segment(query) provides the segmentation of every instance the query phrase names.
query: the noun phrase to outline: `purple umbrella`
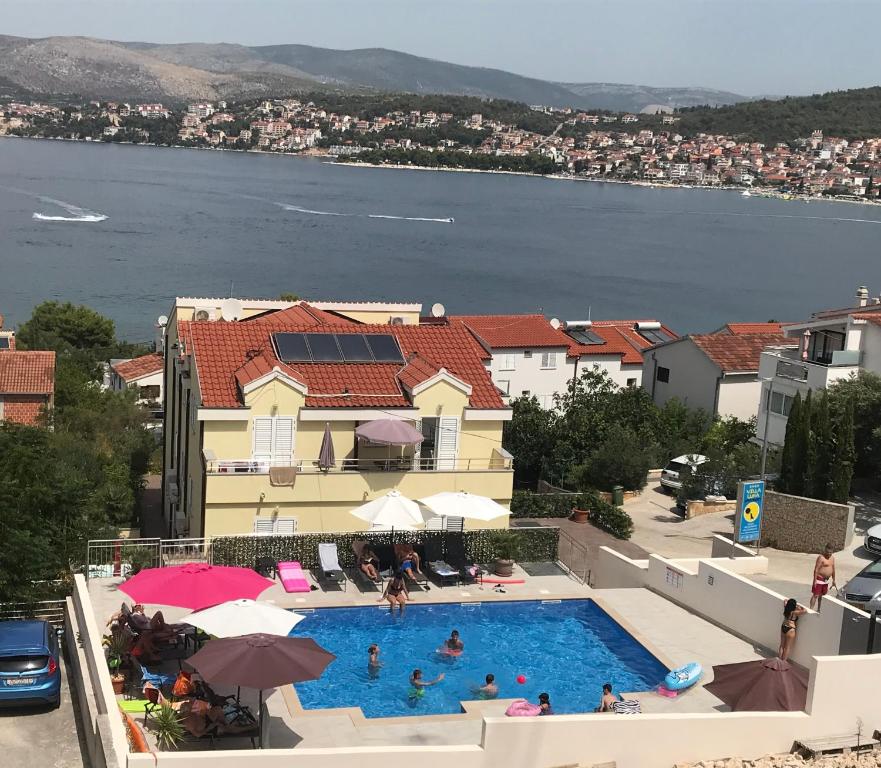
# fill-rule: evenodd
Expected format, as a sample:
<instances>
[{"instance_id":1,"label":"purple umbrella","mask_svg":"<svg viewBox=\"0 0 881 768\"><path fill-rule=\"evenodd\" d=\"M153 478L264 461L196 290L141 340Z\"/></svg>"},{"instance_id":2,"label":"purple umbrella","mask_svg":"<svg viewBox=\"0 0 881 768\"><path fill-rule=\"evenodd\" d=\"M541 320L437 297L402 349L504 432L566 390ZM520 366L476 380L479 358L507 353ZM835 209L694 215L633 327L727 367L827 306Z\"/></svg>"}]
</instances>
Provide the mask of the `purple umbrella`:
<instances>
[{"instance_id":1,"label":"purple umbrella","mask_svg":"<svg viewBox=\"0 0 881 768\"><path fill-rule=\"evenodd\" d=\"M424 439L423 433L405 421L396 419L375 419L359 426L355 430L357 437L365 439L374 444L392 446L408 446L420 444Z\"/></svg>"},{"instance_id":2,"label":"purple umbrella","mask_svg":"<svg viewBox=\"0 0 881 768\"><path fill-rule=\"evenodd\" d=\"M325 429L320 449L318 460L318 465L321 470L328 470L334 467L335 463L335 456L330 427L328 422L326 422Z\"/></svg>"}]
</instances>

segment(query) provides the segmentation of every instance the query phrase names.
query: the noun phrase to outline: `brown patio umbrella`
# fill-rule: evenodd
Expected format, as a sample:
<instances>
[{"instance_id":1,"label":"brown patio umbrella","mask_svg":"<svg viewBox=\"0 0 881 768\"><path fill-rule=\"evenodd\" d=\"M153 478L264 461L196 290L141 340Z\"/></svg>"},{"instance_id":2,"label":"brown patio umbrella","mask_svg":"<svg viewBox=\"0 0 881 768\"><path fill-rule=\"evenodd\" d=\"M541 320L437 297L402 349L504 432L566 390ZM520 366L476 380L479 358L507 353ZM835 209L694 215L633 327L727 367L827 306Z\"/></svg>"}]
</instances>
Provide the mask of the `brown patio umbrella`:
<instances>
[{"instance_id":1,"label":"brown patio umbrella","mask_svg":"<svg viewBox=\"0 0 881 768\"><path fill-rule=\"evenodd\" d=\"M242 636L209 640L204 647L186 661L209 683L258 689L260 693L259 702L261 741L262 747L262 693L265 689L319 678L325 669L337 657L321 647L312 638L296 637L286 637L264 634L251 634Z\"/></svg>"},{"instance_id":2,"label":"brown patio umbrella","mask_svg":"<svg viewBox=\"0 0 881 768\"><path fill-rule=\"evenodd\" d=\"M335 463L335 455L329 422L326 422L325 429L320 448L318 460L318 465L321 470L328 470L334 467Z\"/></svg>"},{"instance_id":3,"label":"brown patio umbrella","mask_svg":"<svg viewBox=\"0 0 881 768\"><path fill-rule=\"evenodd\" d=\"M806 705L808 682L808 673L805 669L778 658L713 666L714 681L705 685L705 689L731 707L732 711L803 711Z\"/></svg>"}]
</instances>

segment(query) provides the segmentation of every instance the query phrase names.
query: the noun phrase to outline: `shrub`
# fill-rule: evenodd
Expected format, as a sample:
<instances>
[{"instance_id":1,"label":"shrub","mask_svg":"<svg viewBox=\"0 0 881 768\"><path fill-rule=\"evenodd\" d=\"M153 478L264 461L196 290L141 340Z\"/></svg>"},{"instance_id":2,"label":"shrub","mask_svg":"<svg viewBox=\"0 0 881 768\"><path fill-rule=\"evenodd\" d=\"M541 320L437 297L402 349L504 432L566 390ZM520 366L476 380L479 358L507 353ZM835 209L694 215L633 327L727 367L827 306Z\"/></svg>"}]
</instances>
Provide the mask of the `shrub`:
<instances>
[{"instance_id":1,"label":"shrub","mask_svg":"<svg viewBox=\"0 0 881 768\"><path fill-rule=\"evenodd\" d=\"M628 428L616 426L610 429L609 433L583 464L572 469L572 478L575 485L580 488L598 488L609 491L617 484L628 490L640 490L646 485L648 472L653 462L653 452L647 448L634 431Z\"/></svg>"},{"instance_id":2,"label":"shrub","mask_svg":"<svg viewBox=\"0 0 881 768\"><path fill-rule=\"evenodd\" d=\"M578 506L579 494L539 494L527 491L515 491L512 498L511 507L511 518L564 518L569 516L573 508Z\"/></svg>"},{"instance_id":3,"label":"shrub","mask_svg":"<svg viewBox=\"0 0 881 768\"><path fill-rule=\"evenodd\" d=\"M595 492L590 491L582 494L582 509L588 509L590 513L588 519L594 525L620 539L629 539L633 530L633 522L629 515L622 509L607 502Z\"/></svg>"}]
</instances>

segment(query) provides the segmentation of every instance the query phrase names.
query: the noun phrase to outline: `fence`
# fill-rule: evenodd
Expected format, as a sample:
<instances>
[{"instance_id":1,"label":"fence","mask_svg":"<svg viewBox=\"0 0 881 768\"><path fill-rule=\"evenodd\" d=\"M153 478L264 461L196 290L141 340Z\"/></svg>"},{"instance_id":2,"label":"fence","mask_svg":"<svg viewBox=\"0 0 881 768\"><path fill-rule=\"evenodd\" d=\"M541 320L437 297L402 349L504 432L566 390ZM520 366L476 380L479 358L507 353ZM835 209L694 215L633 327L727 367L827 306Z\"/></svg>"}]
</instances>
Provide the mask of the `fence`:
<instances>
[{"instance_id":1,"label":"fence","mask_svg":"<svg viewBox=\"0 0 881 768\"><path fill-rule=\"evenodd\" d=\"M39 601L27 603L0 603L0 621L28 619L39 619L48 621L56 630L64 631L64 623L65 600L56 600Z\"/></svg>"},{"instance_id":2,"label":"fence","mask_svg":"<svg viewBox=\"0 0 881 768\"><path fill-rule=\"evenodd\" d=\"M89 540L87 547L87 555L85 573L86 578L105 578L123 576L143 568L176 565L192 562L212 562L211 539L201 538L177 539L142 538L128 539L119 538L104 540Z\"/></svg>"},{"instance_id":3,"label":"fence","mask_svg":"<svg viewBox=\"0 0 881 768\"><path fill-rule=\"evenodd\" d=\"M582 583L589 583L591 574L590 565L590 557L588 548L576 540L564 531L560 530L557 557L558 563L568 571L571 575Z\"/></svg>"}]
</instances>

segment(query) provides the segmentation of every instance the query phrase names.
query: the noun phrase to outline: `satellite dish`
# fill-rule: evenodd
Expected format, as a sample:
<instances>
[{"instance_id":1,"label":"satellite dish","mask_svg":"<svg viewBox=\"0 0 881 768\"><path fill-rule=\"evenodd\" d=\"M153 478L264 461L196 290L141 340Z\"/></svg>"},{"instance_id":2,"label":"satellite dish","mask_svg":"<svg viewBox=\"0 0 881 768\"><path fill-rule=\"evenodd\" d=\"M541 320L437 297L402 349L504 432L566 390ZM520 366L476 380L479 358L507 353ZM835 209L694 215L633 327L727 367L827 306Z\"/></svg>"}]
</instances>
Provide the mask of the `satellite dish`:
<instances>
[{"instance_id":1,"label":"satellite dish","mask_svg":"<svg viewBox=\"0 0 881 768\"><path fill-rule=\"evenodd\" d=\"M445 316L445 308L443 304L438 302L434 304L431 308L431 313L433 317L438 318Z\"/></svg>"},{"instance_id":2,"label":"satellite dish","mask_svg":"<svg viewBox=\"0 0 881 768\"><path fill-rule=\"evenodd\" d=\"M160 315L157 320L157 325L160 326L166 326L168 322L168 317L165 315Z\"/></svg>"},{"instance_id":3,"label":"satellite dish","mask_svg":"<svg viewBox=\"0 0 881 768\"><path fill-rule=\"evenodd\" d=\"M220 309L222 319L226 321L236 321L241 318L243 310L242 302L238 299L232 298L222 300Z\"/></svg>"},{"instance_id":4,"label":"satellite dish","mask_svg":"<svg viewBox=\"0 0 881 768\"><path fill-rule=\"evenodd\" d=\"M552 318L549 322L552 328L556 330L560 328L561 326L561 322L560 320L556 318Z\"/></svg>"}]
</instances>

